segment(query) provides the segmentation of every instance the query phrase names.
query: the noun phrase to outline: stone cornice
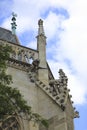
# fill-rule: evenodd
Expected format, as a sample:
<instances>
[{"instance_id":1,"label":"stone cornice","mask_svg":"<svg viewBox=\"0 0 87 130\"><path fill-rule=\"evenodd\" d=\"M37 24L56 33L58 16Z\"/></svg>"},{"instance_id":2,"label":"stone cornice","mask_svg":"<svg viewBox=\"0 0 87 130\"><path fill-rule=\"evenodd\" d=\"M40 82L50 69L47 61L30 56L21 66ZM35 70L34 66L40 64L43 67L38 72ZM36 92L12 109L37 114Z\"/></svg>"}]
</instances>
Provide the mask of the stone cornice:
<instances>
[{"instance_id":1,"label":"stone cornice","mask_svg":"<svg viewBox=\"0 0 87 130\"><path fill-rule=\"evenodd\" d=\"M15 59L10 58L7 63L8 66L11 67L21 70L28 72L31 67L31 64L29 64L25 62L19 61Z\"/></svg>"}]
</instances>

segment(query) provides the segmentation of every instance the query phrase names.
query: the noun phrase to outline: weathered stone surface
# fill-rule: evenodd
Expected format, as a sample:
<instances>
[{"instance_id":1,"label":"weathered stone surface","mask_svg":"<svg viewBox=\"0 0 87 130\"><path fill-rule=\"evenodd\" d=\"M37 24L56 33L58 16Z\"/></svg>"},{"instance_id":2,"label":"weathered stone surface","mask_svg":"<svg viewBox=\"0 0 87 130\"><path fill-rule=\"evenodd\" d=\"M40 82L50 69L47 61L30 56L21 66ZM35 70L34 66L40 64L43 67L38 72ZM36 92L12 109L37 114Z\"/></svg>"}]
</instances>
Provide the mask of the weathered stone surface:
<instances>
[{"instance_id":1,"label":"weathered stone surface","mask_svg":"<svg viewBox=\"0 0 87 130\"><path fill-rule=\"evenodd\" d=\"M49 67L49 66L46 61L46 38L43 27L43 21L39 19L39 27L37 39L37 50L34 50L17 44L17 42L14 36L15 35L12 35L10 31L0 28L0 44L7 44L11 46L14 51L13 52L10 56L11 56L11 58L8 62L8 66L7 73L11 74L13 78L13 84L10 86L18 88L22 94L27 102L32 108L34 112L38 113L48 120L49 124L49 128L45 128L44 126L40 125L33 126L33 122L29 122L28 120L24 119L20 119L20 124L21 128L18 130L74 130L73 119L74 117L78 117L78 113L77 111L75 112L72 104L71 97L69 94L69 89L67 89L67 82L68 80L65 74L60 68L59 72L59 79L55 80Z\"/></svg>"}]
</instances>

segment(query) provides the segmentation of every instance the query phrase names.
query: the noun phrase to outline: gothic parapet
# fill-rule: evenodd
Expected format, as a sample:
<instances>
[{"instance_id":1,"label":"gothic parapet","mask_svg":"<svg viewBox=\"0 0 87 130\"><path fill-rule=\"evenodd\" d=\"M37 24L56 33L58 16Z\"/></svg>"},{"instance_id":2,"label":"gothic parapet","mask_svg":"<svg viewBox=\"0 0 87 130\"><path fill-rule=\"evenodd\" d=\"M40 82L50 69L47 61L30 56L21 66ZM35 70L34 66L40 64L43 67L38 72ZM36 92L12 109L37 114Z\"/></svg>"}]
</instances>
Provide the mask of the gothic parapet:
<instances>
[{"instance_id":1,"label":"gothic parapet","mask_svg":"<svg viewBox=\"0 0 87 130\"><path fill-rule=\"evenodd\" d=\"M11 53L11 58L24 62L31 64L31 63L35 58L36 60L35 52L31 50L25 48L19 47L15 47L17 48L12 47L13 51L12 55Z\"/></svg>"},{"instance_id":2,"label":"gothic parapet","mask_svg":"<svg viewBox=\"0 0 87 130\"><path fill-rule=\"evenodd\" d=\"M7 63L9 67L12 67L23 71L27 71L26 72L30 69L31 65L27 63L19 61L15 59L10 58L8 62Z\"/></svg>"},{"instance_id":3,"label":"gothic parapet","mask_svg":"<svg viewBox=\"0 0 87 130\"><path fill-rule=\"evenodd\" d=\"M21 46L23 45L13 44L9 42L8 44L8 42L0 41L0 45L1 44L7 45L6 44L12 47L12 51L13 50L11 54L10 53L10 58L14 59L15 60L21 61L21 63L24 62L30 64L32 63L32 61L38 58L38 52L35 50L31 49L27 47Z\"/></svg>"}]
</instances>

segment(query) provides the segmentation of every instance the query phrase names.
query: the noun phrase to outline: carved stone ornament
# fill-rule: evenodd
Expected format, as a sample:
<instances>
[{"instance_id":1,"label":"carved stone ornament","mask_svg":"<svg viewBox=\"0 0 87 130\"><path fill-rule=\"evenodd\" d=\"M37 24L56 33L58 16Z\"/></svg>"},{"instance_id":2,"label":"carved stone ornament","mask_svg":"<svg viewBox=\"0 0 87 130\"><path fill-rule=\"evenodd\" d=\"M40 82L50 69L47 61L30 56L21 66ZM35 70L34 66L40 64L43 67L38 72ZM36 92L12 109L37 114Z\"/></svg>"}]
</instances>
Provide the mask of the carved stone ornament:
<instances>
[{"instance_id":1,"label":"carved stone ornament","mask_svg":"<svg viewBox=\"0 0 87 130\"><path fill-rule=\"evenodd\" d=\"M15 116L8 116L4 119L6 120L0 121L0 130L21 130L18 118Z\"/></svg>"},{"instance_id":2,"label":"carved stone ornament","mask_svg":"<svg viewBox=\"0 0 87 130\"><path fill-rule=\"evenodd\" d=\"M37 72L39 64L40 61L37 59L33 61L29 70L28 74L31 82L35 82L37 77Z\"/></svg>"},{"instance_id":3,"label":"carved stone ornament","mask_svg":"<svg viewBox=\"0 0 87 130\"><path fill-rule=\"evenodd\" d=\"M59 71L59 79L57 80L50 80L49 85L50 85L50 89L53 94L53 95L57 95L63 92L64 92L64 88L67 87L67 82L68 80L66 75L65 77L65 74L61 68Z\"/></svg>"}]
</instances>

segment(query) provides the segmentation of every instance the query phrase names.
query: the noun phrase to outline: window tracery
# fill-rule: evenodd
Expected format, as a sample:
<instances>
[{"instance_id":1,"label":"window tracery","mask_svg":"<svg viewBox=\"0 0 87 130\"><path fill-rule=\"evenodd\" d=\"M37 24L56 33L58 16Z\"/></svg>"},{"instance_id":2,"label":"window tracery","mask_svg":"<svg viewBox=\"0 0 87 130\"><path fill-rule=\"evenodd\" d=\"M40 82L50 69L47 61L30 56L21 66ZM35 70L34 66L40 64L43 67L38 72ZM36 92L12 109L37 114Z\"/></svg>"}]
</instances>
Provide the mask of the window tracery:
<instances>
[{"instance_id":1,"label":"window tracery","mask_svg":"<svg viewBox=\"0 0 87 130\"><path fill-rule=\"evenodd\" d=\"M20 130L20 126L18 121L15 116L13 117L9 117L5 119L5 120L0 123L0 130Z\"/></svg>"}]
</instances>

